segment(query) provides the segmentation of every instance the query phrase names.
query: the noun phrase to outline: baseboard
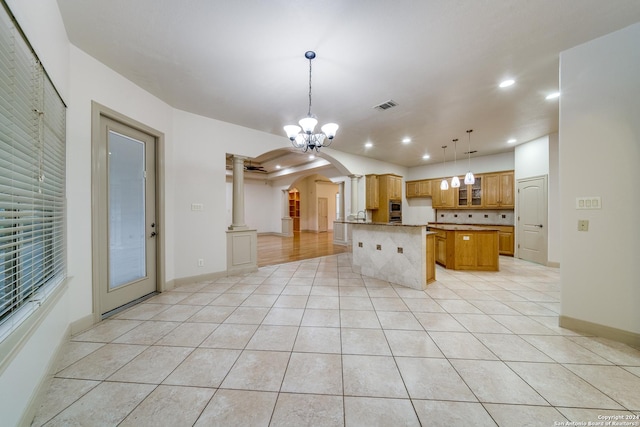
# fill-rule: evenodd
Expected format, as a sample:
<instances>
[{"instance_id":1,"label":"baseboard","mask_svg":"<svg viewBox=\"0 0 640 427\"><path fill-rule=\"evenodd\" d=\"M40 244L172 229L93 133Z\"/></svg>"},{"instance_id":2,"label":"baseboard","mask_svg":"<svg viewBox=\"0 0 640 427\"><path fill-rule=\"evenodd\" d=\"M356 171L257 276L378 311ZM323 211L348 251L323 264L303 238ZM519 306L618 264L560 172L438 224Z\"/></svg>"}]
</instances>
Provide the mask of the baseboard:
<instances>
[{"instance_id":1,"label":"baseboard","mask_svg":"<svg viewBox=\"0 0 640 427\"><path fill-rule=\"evenodd\" d=\"M84 331L88 330L90 328L95 325L94 314L90 314L75 321L70 324L70 335L72 336Z\"/></svg>"},{"instance_id":2,"label":"baseboard","mask_svg":"<svg viewBox=\"0 0 640 427\"><path fill-rule=\"evenodd\" d=\"M556 268L560 268L560 262L548 261L547 264L548 267Z\"/></svg>"},{"instance_id":3,"label":"baseboard","mask_svg":"<svg viewBox=\"0 0 640 427\"><path fill-rule=\"evenodd\" d=\"M640 350L640 334L633 332L594 323L561 315L559 318L559 326L579 332L586 333L624 343Z\"/></svg>"},{"instance_id":4,"label":"baseboard","mask_svg":"<svg viewBox=\"0 0 640 427\"><path fill-rule=\"evenodd\" d=\"M55 374L57 365L66 343L67 343L71 334L71 327L68 326L62 338L54 352L53 357L49 359L45 375L40 380L33 393L31 398L24 411L18 425L26 427L31 425L42 400L48 390L51 380Z\"/></svg>"},{"instance_id":5,"label":"baseboard","mask_svg":"<svg viewBox=\"0 0 640 427\"><path fill-rule=\"evenodd\" d=\"M173 279L174 288L184 285L190 284L207 281L215 280L223 277L227 277L229 275L225 270L220 272L208 273L200 275L181 278Z\"/></svg>"}]
</instances>

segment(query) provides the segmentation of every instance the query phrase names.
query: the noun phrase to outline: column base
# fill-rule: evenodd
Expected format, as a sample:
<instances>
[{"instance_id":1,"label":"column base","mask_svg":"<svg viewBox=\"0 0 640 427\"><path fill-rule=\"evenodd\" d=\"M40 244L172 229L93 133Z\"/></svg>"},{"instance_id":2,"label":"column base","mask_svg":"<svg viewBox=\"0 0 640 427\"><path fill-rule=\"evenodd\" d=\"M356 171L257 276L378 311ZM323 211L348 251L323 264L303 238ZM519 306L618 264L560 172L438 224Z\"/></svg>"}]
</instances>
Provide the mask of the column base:
<instances>
[{"instance_id":1,"label":"column base","mask_svg":"<svg viewBox=\"0 0 640 427\"><path fill-rule=\"evenodd\" d=\"M257 230L251 230L246 228L240 229L227 230L227 274L235 274L255 271L258 269L257 258Z\"/></svg>"}]
</instances>

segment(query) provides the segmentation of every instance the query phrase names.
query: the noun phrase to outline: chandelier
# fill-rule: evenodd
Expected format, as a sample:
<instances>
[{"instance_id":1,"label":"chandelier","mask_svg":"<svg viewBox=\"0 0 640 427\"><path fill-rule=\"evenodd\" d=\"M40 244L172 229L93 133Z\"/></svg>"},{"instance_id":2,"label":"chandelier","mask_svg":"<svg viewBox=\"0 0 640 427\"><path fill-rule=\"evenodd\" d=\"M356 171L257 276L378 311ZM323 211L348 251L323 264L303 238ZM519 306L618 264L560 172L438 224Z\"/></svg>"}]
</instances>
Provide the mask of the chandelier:
<instances>
[{"instance_id":1,"label":"chandelier","mask_svg":"<svg viewBox=\"0 0 640 427\"><path fill-rule=\"evenodd\" d=\"M311 113L312 99L312 61L316 56L315 52L308 50L305 54L305 58L309 60L309 106L307 116L298 121L300 126L294 125L290 125L284 126L284 130L295 148L302 150L304 153L310 149L317 151L322 147L328 147L331 143L339 126L334 123L328 123L321 127L321 133L314 133L314 129L318 122L317 118Z\"/></svg>"}]
</instances>

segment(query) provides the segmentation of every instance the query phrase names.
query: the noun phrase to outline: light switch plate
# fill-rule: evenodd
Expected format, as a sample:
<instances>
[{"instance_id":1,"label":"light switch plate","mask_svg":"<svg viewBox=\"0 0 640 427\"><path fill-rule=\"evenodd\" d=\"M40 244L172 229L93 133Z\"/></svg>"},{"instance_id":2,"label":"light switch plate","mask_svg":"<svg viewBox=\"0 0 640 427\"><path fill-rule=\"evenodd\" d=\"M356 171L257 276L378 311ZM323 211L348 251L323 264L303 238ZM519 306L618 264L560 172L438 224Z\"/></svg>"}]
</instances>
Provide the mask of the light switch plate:
<instances>
[{"instance_id":1,"label":"light switch plate","mask_svg":"<svg viewBox=\"0 0 640 427\"><path fill-rule=\"evenodd\" d=\"M601 196L590 196L588 197L576 197L576 209L601 209Z\"/></svg>"}]
</instances>

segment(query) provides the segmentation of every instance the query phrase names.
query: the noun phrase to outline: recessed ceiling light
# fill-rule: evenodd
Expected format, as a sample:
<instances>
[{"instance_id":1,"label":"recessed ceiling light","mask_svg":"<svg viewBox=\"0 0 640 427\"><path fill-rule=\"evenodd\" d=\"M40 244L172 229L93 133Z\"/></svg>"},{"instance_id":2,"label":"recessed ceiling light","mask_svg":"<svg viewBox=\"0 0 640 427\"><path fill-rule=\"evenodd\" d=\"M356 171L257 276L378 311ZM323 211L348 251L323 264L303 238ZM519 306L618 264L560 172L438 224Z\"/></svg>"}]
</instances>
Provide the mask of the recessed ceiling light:
<instances>
[{"instance_id":1,"label":"recessed ceiling light","mask_svg":"<svg viewBox=\"0 0 640 427\"><path fill-rule=\"evenodd\" d=\"M422 159L426 160L430 158L430 155L426 154L422 156Z\"/></svg>"},{"instance_id":2,"label":"recessed ceiling light","mask_svg":"<svg viewBox=\"0 0 640 427\"><path fill-rule=\"evenodd\" d=\"M560 96L560 92L555 92L550 94L545 97L546 100L550 100L558 98Z\"/></svg>"},{"instance_id":3,"label":"recessed ceiling light","mask_svg":"<svg viewBox=\"0 0 640 427\"><path fill-rule=\"evenodd\" d=\"M281 169L281 165L276 165L276 169Z\"/></svg>"},{"instance_id":4,"label":"recessed ceiling light","mask_svg":"<svg viewBox=\"0 0 640 427\"><path fill-rule=\"evenodd\" d=\"M407 144L411 142L411 138L405 137L407 138L402 139L402 143Z\"/></svg>"},{"instance_id":5,"label":"recessed ceiling light","mask_svg":"<svg viewBox=\"0 0 640 427\"><path fill-rule=\"evenodd\" d=\"M309 155L309 159L311 160L315 159L315 155Z\"/></svg>"},{"instance_id":6,"label":"recessed ceiling light","mask_svg":"<svg viewBox=\"0 0 640 427\"><path fill-rule=\"evenodd\" d=\"M368 148L370 148L374 145L370 142L366 142L368 143L365 143L365 147Z\"/></svg>"},{"instance_id":7,"label":"recessed ceiling light","mask_svg":"<svg viewBox=\"0 0 640 427\"><path fill-rule=\"evenodd\" d=\"M516 142L517 142L517 140L513 138L511 140L510 138L507 142L507 143L512 144Z\"/></svg>"},{"instance_id":8,"label":"recessed ceiling light","mask_svg":"<svg viewBox=\"0 0 640 427\"><path fill-rule=\"evenodd\" d=\"M500 89L501 88L505 88L511 86L515 83L515 80L511 79L508 79L503 81L499 84Z\"/></svg>"}]
</instances>

